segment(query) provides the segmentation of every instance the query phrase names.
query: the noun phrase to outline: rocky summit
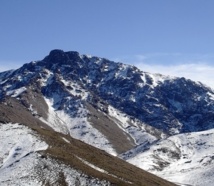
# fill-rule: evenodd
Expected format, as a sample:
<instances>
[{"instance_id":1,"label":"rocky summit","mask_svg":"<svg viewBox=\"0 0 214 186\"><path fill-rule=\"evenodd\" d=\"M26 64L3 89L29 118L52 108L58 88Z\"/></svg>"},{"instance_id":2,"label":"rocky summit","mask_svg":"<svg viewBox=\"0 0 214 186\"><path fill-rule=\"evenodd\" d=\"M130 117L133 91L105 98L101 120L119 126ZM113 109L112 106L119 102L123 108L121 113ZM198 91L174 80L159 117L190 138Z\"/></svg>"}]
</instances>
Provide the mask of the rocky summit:
<instances>
[{"instance_id":1,"label":"rocky summit","mask_svg":"<svg viewBox=\"0 0 214 186\"><path fill-rule=\"evenodd\" d=\"M24 64L21 68L0 73L0 126L5 135L1 135L4 142L0 156L0 184L17 184L17 178L22 185L28 181L26 177L30 172L32 184L39 185L49 184L54 185L112 185L173 185L173 184L142 170L143 169L177 184L200 185L212 185L214 178L211 176L214 170L212 164L214 147L212 141L214 133L214 91L201 83L182 78L172 77L144 72L133 66L114 62L104 58L82 55L75 51L67 52L57 49L52 51L44 59ZM23 170L23 175L9 179L11 170L17 172L20 165ZM57 170L53 173L57 179L53 179L52 170ZM35 167L31 162L36 162ZM30 166L25 166L29 162ZM68 172L73 172L73 176Z\"/></svg>"}]
</instances>

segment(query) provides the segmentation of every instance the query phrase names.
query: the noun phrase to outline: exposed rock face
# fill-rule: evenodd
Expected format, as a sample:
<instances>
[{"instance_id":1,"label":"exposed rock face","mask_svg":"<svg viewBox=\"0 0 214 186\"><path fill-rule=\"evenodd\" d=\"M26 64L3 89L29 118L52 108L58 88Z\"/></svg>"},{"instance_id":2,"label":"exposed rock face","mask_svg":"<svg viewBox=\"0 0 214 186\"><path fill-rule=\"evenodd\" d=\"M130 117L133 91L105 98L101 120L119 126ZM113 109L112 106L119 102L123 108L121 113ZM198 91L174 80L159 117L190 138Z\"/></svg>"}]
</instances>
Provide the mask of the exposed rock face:
<instances>
[{"instance_id":1,"label":"exposed rock face","mask_svg":"<svg viewBox=\"0 0 214 186\"><path fill-rule=\"evenodd\" d=\"M40 61L30 63L13 72L9 72L1 73L1 97L8 92L28 85L32 89L42 93L46 97L52 98L54 94L60 96L61 102L55 105L59 107L66 102L65 98L69 96L73 96L73 101L78 100L83 102L83 98L82 94L87 94L84 100L92 104L96 105L95 100L99 100L103 101L105 105L110 105L134 118L136 118L145 123L169 134L198 131L213 128L214 96L213 90L203 85L184 78L171 78L155 74L144 73L135 67L113 62L106 59L95 57L89 57L85 55L81 55L77 52L64 52L61 50L54 50L46 57ZM70 91L74 90L73 84L78 85L79 89L75 89L76 95L72 95Z\"/></svg>"},{"instance_id":2,"label":"exposed rock face","mask_svg":"<svg viewBox=\"0 0 214 186\"><path fill-rule=\"evenodd\" d=\"M146 151L160 140L164 140L170 136L178 134L208 130L214 128L214 91L198 82L197 83L184 78L176 78L143 72L133 66L117 63L103 58L80 55L77 51L66 52L57 49L52 51L42 60L26 64L17 70L4 72L0 73L0 122L4 123L15 122L56 131L65 135L69 135L84 142L106 151L111 154L116 155L123 153L122 158L127 159L132 158L138 154ZM166 149L173 158L181 159L180 149L176 148L177 149L173 151ZM162 171L165 167L169 166L170 162L160 160L158 166L156 166L157 170ZM157 150L163 153L166 151L165 147Z\"/></svg>"}]
</instances>

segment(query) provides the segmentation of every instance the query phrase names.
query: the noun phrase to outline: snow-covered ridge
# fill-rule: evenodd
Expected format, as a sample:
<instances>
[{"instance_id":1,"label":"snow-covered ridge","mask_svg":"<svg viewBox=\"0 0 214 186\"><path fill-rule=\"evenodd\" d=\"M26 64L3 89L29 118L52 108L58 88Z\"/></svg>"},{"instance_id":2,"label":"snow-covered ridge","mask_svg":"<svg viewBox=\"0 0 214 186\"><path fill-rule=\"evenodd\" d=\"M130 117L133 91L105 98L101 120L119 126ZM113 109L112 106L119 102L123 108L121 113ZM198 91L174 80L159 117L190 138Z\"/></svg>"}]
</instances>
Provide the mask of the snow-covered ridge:
<instances>
[{"instance_id":1,"label":"snow-covered ridge","mask_svg":"<svg viewBox=\"0 0 214 186\"><path fill-rule=\"evenodd\" d=\"M11 166L15 163L19 161L23 158L34 152L42 150L47 150L48 146L45 142L41 141L32 130L27 127L24 126L19 124L13 124L9 123L7 124L0 124L0 142L1 140L0 153L1 161L0 170L7 168Z\"/></svg>"},{"instance_id":2,"label":"snow-covered ridge","mask_svg":"<svg viewBox=\"0 0 214 186\"><path fill-rule=\"evenodd\" d=\"M62 92L63 96L71 95L75 98L87 101L88 97L93 95L98 96L117 109L141 121L170 134L192 131L196 131L210 129L213 124L207 122L210 120L200 121L202 127L199 129L199 121L195 118L194 114L199 112L203 104L206 108L203 109L202 115L211 115L206 111L214 108L214 100L210 95L214 93L209 89L201 84L190 81L183 78L177 78L143 72L133 66L120 63L116 63L103 58L81 55L77 52L65 52L61 50L52 50L49 55L42 60L24 65L19 69L7 74L1 73L0 80L1 84L0 97L5 94L14 97L18 97L24 92L24 87L26 88L34 82L39 83L44 97L50 97L53 92ZM182 117L182 113L188 113L187 117ZM192 113L192 108L195 108L194 112ZM39 87L33 88L35 90ZM195 98L201 98L198 100Z\"/></svg>"},{"instance_id":3,"label":"snow-covered ridge","mask_svg":"<svg viewBox=\"0 0 214 186\"><path fill-rule=\"evenodd\" d=\"M201 132L188 133L172 136L166 139L161 140L157 142L148 149L141 153L137 152L134 156L127 160L128 162L133 164L145 170L147 170L168 180L178 183L182 185L184 184L198 186L212 186L214 181L213 175L214 167L214 129Z\"/></svg>"},{"instance_id":4,"label":"snow-covered ridge","mask_svg":"<svg viewBox=\"0 0 214 186\"><path fill-rule=\"evenodd\" d=\"M107 136L105 129L110 128L109 124L115 125L115 133L124 134L123 142L130 142L131 145L126 150L136 145L137 147L125 153L120 157L128 156L123 159L135 160L139 166L143 161L143 167L157 174L164 174L164 177L171 179L171 173L174 166L178 168L180 183L190 183L191 180L186 182L182 180L185 174L189 176L195 170L205 166L207 169L200 169L207 175L209 174L208 170L212 171L212 167L209 167L207 162L212 162L213 153L209 150L213 146L206 146L208 138L203 138L197 132L197 135L186 135L187 132L203 131L214 128L214 121L213 117L214 109L214 92L209 88L200 83L191 81L184 78L178 78L165 76L143 72L133 66L113 62L106 59L85 55L81 55L77 52L64 52L60 50L53 51L43 60L23 65L21 68L10 72L0 73L0 99L4 102L3 98L17 101L31 112L32 116L38 118L52 128L57 131L65 134L69 134L73 137L115 155L115 148L117 147ZM8 158L3 161L8 163L1 167L8 167L14 154L18 154L14 162L18 161L21 157L25 157L25 151L21 152L19 146L14 146ZM203 139L200 146L203 151L203 157L200 155L194 156L198 153L195 146L189 144L196 143L198 136ZM31 96L38 100L38 104L31 102ZM102 124L107 127L102 130L98 126ZM198 160L195 163L188 154ZM167 135L176 135L166 139ZM97 126L93 125L91 121L95 122ZM88 105L90 105L93 112L89 109ZM95 113L100 111L100 115ZM203 166L199 163L204 163Z\"/></svg>"},{"instance_id":5,"label":"snow-covered ridge","mask_svg":"<svg viewBox=\"0 0 214 186\"><path fill-rule=\"evenodd\" d=\"M146 127L143 123L138 120L132 121L131 119L130 121L130 116L127 115L111 106L110 107L109 105L108 110L109 115L114 122L119 128L130 136L134 141L136 145L138 145L148 143L148 144L152 143L158 139L158 138L153 135L152 135L145 129Z\"/></svg>"},{"instance_id":6,"label":"snow-covered ridge","mask_svg":"<svg viewBox=\"0 0 214 186\"><path fill-rule=\"evenodd\" d=\"M0 148L0 185L16 185L20 182L23 185L27 185L28 181L17 180L19 176L29 175L29 171L33 172L32 166L33 161L34 163L34 156L38 156L37 151L46 150L49 146L37 136L37 134L27 127L19 124L11 124L13 123L1 124L0 122L0 139L1 143ZM40 180L34 180L34 185L38 184Z\"/></svg>"},{"instance_id":7,"label":"snow-covered ridge","mask_svg":"<svg viewBox=\"0 0 214 186\"><path fill-rule=\"evenodd\" d=\"M58 185L57 182L60 177L60 173L64 175L67 186L72 186L78 184L88 185L92 186L97 185L109 185L109 182L95 178L87 178L89 177L81 172L47 157L43 159L40 154L36 153L38 151L46 150L49 146L36 135L32 130L25 126L18 124L7 123L9 124L0 124L0 139L1 143L0 148L0 186L18 186L16 185L26 186L32 185L33 186L41 186L45 184Z\"/></svg>"},{"instance_id":8,"label":"snow-covered ridge","mask_svg":"<svg viewBox=\"0 0 214 186\"><path fill-rule=\"evenodd\" d=\"M49 99L45 98L45 100L47 104L49 109L48 112L48 118L46 122L43 118L39 118L44 122L46 123L50 126L56 131L66 134L70 134L73 138L79 139L84 142L94 146L107 152L113 155L116 155L116 153L109 142L104 135L94 128L91 125L88 121L87 116L87 111L83 106L81 103L79 103L77 112L76 110L74 114L69 114L64 110L58 110L54 108L53 99ZM55 99L60 99L60 97L55 97Z\"/></svg>"}]
</instances>

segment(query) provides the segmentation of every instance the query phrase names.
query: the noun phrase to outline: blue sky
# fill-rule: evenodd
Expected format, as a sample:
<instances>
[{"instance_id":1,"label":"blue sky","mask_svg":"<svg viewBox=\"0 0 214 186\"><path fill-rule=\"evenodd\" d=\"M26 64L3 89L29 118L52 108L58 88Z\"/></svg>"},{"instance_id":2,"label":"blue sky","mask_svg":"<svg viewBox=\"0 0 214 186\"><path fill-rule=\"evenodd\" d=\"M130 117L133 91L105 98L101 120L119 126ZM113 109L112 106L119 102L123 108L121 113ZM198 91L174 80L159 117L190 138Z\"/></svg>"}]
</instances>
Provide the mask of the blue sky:
<instances>
[{"instance_id":1,"label":"blue sky","mask_svg":"<svg viewBox=\"0 0 214 186\"><path fill-rule=\"evenodd\" d=\"M43 59L48 54L50 50L57 48L67 51L73 50L78 51L82 54L89 54L107 58L126 63L135 65L145 71L156 72L177 76L183 76L196 80L200 80L209 85L214 87L212 80L214 72L214 26L213 22L214 18L214 0L103 0L32 0L0 0L0 71L19 67L23 64L30 61Z\"/></svg>"}]
</instances>

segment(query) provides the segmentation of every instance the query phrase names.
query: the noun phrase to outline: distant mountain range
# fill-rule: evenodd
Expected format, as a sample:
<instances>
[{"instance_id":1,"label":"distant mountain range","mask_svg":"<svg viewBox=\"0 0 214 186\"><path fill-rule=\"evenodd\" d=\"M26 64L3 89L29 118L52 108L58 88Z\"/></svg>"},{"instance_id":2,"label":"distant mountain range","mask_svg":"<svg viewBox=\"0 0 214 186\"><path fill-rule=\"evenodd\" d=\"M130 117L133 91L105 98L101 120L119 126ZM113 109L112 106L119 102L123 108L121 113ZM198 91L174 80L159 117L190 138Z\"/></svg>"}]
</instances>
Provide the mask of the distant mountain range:
<instances>
[{"instance_id":1,"label":"distant mountain range","mask_svg":"<svg viewBox=\"0 0 214 186\"><path fill-rule=\"evenodd\" d=\"M214 93L212 89L199 82L194 82L184 78L171 77L143 72L133 66L117 63L103 58L81 55L77 52L65 52L61 50L53 50L42 60L30 62L18 69L0 73L0 129L2 145L0 152L0 184L5 185L27 185L31 183L35 185L149 185L173 185L173 184L142 170L143 169L177 184L184 185L211 185L214 181L212 174L214 170L213 162L214 158ZM130 164L137 165L140 169Z\"/></svg>"}]
</instances>

